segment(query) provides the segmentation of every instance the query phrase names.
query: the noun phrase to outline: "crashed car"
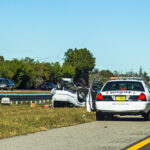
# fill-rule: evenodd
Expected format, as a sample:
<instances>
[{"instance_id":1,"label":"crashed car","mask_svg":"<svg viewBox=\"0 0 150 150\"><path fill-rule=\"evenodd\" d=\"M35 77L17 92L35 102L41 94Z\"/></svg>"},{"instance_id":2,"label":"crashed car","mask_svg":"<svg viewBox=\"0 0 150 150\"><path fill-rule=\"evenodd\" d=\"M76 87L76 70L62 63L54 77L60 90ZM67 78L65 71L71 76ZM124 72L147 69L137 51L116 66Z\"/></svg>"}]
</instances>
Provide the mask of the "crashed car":
<instances>
[{"instance_id":1,"label":"crashed car","mask_svg":"<svg viewBox=\"0 0 150 150\"><path fill-rule=\"evenodd\" d=\"M73 79L69 78L62 78L57 84L57 88L56 88L51 91L52 97L52 107L75 107L73 106L80 107L85 107L86 101L86 96L88 92L88 88L87 87L83 87L76 85L73 81Z\"/></svg>"}]
</instances>

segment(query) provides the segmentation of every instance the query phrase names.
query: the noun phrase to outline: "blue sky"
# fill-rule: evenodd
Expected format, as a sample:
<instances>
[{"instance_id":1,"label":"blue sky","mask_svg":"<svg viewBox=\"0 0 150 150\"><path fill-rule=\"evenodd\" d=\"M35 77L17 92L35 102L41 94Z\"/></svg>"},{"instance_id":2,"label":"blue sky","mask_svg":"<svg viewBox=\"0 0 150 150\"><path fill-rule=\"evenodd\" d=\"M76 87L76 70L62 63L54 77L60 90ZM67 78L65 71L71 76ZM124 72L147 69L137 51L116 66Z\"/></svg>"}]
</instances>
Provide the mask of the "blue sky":
<instances>
[{"instance_id":1,"label":"blue sky","mask_svg":"<svg viewBox=\"0 0 150 150\"><path fill-rule=\"evenodd\" d=\"M150 1L146 0L27 0L23 1L17 0L0 0L0 55L4 56L7 59L31 57L37 60L50 62L54 62L58 61L62 63L65 51L70 48L86 48L90 50L96 58L96 68L103 69L116 70L121 72L132 71L138 71L141 66L150 76Z\"/></svg>"}]
</instances>

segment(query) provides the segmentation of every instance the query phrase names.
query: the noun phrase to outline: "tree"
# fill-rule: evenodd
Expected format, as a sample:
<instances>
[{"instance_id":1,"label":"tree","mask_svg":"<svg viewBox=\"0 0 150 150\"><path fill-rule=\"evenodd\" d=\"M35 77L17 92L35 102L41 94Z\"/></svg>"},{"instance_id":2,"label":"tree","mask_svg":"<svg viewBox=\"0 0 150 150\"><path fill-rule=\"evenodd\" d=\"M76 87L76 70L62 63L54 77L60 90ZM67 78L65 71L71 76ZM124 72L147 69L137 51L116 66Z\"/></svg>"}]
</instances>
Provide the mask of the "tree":
<instances>
[{"instance_id":1,"label":"tree","mask_svg":"<svg viewBox=\"0 0 150 150\"><path fill-rule=\"evenodd\" d=\"M35 87L38 88L45 82L50 80L52 69L52 65L49 63L43 63L37 62L32 66L34 67L36 79L35 80Z\"/></svg>"},{"instance_id":2,"label":"tree","mask_svg":"<svg viewBox=\"0 0 150 150\"><path fill-rule=\"evenodd\" d=\"M61 78L62 78L62 70L61 66L59 62L54 63L50 64L52 65L51 80L51 82L52 80L55 84L57 80Z\"/></svg>"},{"instance_id":3,"label":"tree","mask_svg":"<svg viewBox=\"0 0 150 150\"><path fill-rule=\"evenodd\" d=\"M107 78L114 76L114 74L109 70L101 70L99 73L99 75Z\"/></svg>"},{"instance_id":4,"label":"tree","mask_svg":"<svg viewBox=\"0 0 150 150\"><path fill-rule=\"evenodd\" d=\"M95 71L95 68L93 72L91 72L90 77L90 83L92 80L96 80L101 82L104 83L108 80L110 79L108 78L114 76L114 74L109 70L101 70L100 72L97 68Z\"/></svg>"},{"instance_id":5,"label":"tree","mask_svg":"<svg viewBox=\"0 0 150 150\"><path fill-rule=\"evenodd\" d=\"M143 73L143 70L142 65L139 70L139 76L142 77L143 77L143 79L147 82L149 82L150 78L147 73L147 72L144 71Z\"/></svg>"},{"instance_id":6,"label":"tree","mask_svg":"<svg viewBox=\"0 0 150 150\"><path fill-rule=\"evenodd\" d=\"M5 61L3 56L0 56L0 63L3 63Z\"/></svg>"},{"instance_id":7,"label":"tree","mask_svg":"<svg viewBox=\"0 0 150 150\"><path fill-rule=\"evenodd\" d=\"M98 74L99 73L99 69L98 68L94 68L94 70L90 73L94 74Z\"/></svg>"},{"instance_id":8,"label":"tree","mask_svg":"<svg viewBox=\"0 0 150 150\"><path fill-rule=\"evenodd\" d=\"M24 88L28 89L32 87L34 87L35 81L34 83L35 77L34 70L32 66L29 64L24 63L24 61L15 59L12 62L11 60L10 71L11 69L13 73L13 77L12 78L15 83L15 87L17 88L21 88L24 89Z\"/></svg>"},{"instance_id":9,"label":"tree","mask_svg":"<svg viewBox=\"0 0 150 150\"><path fill-rule=\"evenodd\" d=\"M64 65L63 64L62 69L63 77L73 78L75 74L75 68L72 66L68 64Z\"/></svg>"},{"instance_id":10,"label":"tree","mask_svg":"<svg viewBox=\"0 0 150 150\"><path fill-rule=\"evenodd\" d=\"M74 68L75 72L74 77L74 81L76 82L81 78L85 79L86 83L88 83L89 73L89 72L93 70L95 65L95 58L94 58L92 53L87 49L86 48L82 49L76 49L76 47L73 51L73 49L68 49L66 53L65 54L64 58L64 62L63 66L70 65Z\"/></svg>"},{"instance_id":11,"label":"tree","mask_svg":"<svg viewBox=\"0 0 150 150\"><path fill-rule=\"evenodd\" d=\"M24 57L26 58L21 60L24 62L24 63L33 65L35 63L34 59L33 59L29 57Z\"/></svg>"},{"instance_id":12,"label":"tree","mask_svg":"<svg viewBox=\"0 0 150 150\"><path fill-rule=\"evenodd\" d=\"M147 73L148 72L144 72L143 75L144 80L147 82L149 82L150 78Z\"/></svg>"},{"instance_id":13,"label":"tree","mask_svg":"<svg viewBox=\"0 0 150 150\"><path fill-rule=\"evenodd\" d=\"M142 77L143 73L142 65L139 70L139 76Z\"/></svg>"}]
</instances>

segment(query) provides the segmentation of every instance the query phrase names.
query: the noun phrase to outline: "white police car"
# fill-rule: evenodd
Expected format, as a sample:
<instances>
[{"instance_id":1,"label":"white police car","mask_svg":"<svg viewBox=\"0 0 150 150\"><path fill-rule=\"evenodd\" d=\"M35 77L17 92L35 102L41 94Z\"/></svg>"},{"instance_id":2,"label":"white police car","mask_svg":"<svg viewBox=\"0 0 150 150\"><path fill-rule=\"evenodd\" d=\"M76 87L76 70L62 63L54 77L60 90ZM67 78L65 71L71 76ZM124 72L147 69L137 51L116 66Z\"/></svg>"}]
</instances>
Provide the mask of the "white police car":
<instances>
[{"instance_id":1,"label":"white police car","mask_svg":"<svg viewBox=\"0 0 150 150\"><path fill-rule=\"evenodd\" d=\"M110 115L118 114L123 115L141 115L143 116L145 120L150 120L150 89L146 83L141 79L126 78L122 79L118 78L120 79L110 80L104 84L104 85L99 93L97 93L98 88L100 87L98 82L93 81L90 87L89 92L87 98L87 110L88 112L92 111L96 111L96 119L99 120L103 120L105 116Z\"/></svg>"}]
</instances>

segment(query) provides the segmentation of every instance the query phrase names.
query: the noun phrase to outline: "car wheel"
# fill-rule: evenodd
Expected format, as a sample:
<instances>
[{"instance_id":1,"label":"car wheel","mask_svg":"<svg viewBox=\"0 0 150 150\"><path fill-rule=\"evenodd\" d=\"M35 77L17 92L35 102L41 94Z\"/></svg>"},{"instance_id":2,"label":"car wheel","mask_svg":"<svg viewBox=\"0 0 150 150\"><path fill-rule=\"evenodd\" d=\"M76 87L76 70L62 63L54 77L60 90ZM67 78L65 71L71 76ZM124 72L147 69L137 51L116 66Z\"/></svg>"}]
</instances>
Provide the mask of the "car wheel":
<instances>
[{"instance_id":1,"label":"car wheel","mask_svg":"<svg viewBox=\"0 0 150 150\"><path fill-rule=\"evenodd\" d=\"M149 112L143 115L145 121L150 121L150 110Z\"/></svg>"},{"instance_id":2,"label":"car wheel","mask_svg":"<svg viewBox=\"0 0 150 150\"><path fill-rule=\"evenodd\" d=\"M58 107L58 103L55 101L54 100L53 106L54 108Z\"/></svg>"},{"instance_id":3,"label":"car wheel","mask_svg":"<svg viewBox=\"0 0 150 150\"><path fill-rule=\"evenodd\" d=\"M58 81L57 84L57 88L58 90L62 90L64 85L63 81Z\"/></svg>"},{"instance_id":4,"label":"car wheel","mask_svg":"<svg viewBox=\"0 0 150 150\"><path fill-rule=\"evenodd\" d=\"M113 120L113 114L105 114L105 120Z\"/></svg>"},{"instance_id":5,"label":"car wheel","mask_svg":"<svg viewBox=\"0 0 150 150\"><path fill-rule=\"evenodd\" d=\"M99 121L104 120L104 114L102 112L98 111L97 113L96 111L96 121Z\"/></svg>"},{"instance_id":6,"label":"car wheel","mask_svg":"<svg viewBox=\"0 0 150 150\"><path fill-rule=\"evenodd\" d=\"M87 94L86 95L86 90L84 88L80 88L80 90L79 88L77 92L78 100L81 104L83 101L85 101L85 98Z\"/></svg>"},{"instance_id":7,"label":"car wheel","mask_svg":"<svg viewBox=\"0 0 150 150\"><path fill-rule=\"evenodd\" d=\"M78 80L78 84L82 87L85 87L86 86L86 82L85 79L81 78Z\"/></svg>"},{"instance_id":8,"label":"car wheel","mask_svg":"<svg viewBox=\"0 0 150 150\"><path fill-rule=\"evenodd\" d=\"M60 107L64 107L64 103L59 101L54 101L53 107L56 108Z\"/></svg>"}]
</instances>

